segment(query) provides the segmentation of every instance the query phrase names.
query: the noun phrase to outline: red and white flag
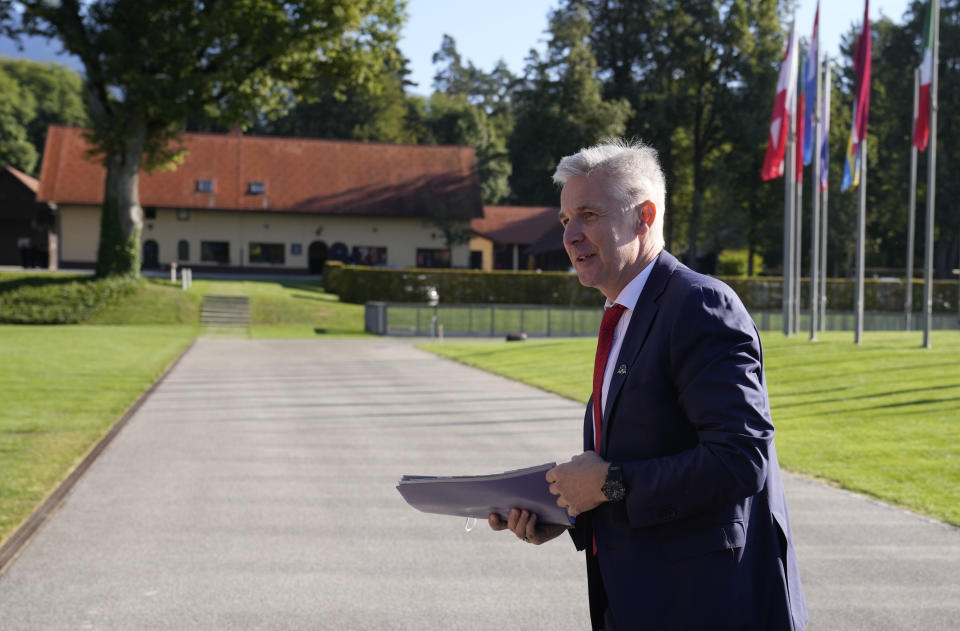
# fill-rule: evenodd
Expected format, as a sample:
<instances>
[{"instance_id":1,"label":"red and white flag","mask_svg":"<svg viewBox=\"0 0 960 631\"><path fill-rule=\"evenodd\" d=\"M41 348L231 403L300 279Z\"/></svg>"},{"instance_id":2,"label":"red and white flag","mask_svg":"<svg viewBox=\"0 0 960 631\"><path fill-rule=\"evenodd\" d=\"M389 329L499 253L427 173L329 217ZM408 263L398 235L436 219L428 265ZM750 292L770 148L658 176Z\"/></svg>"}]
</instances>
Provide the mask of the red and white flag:
<instances>
[{"instance_id":1,"label":"red and white flag","mask_svg":"<svg viewBox=\"0 0 960 631\"><path fill-rule=\"evenodd\" d=\"M932 0L928 0L923 39L923 51L922 61L919 67L920 75L917 116L915 123L912 142L917 149L922 152L926 149L928 143L930 130L931 83L933 74L933 54L934 26L932 18Z\"/></svg>"},{"instance_id":2,"label":"red and white flag","mask_svg":"<svg viewBox=\"0 0 960 631\"><path fill-rule=\"evenodd\" d=\"M779 76L775 101L771 119L767 150L762 171L762 180L769 180L782 176L785 170L784 166L790 121L794 114L796 101L798 70L797 37L796 22L791 25L790 33Z\"/></svg>"}]
</instances>

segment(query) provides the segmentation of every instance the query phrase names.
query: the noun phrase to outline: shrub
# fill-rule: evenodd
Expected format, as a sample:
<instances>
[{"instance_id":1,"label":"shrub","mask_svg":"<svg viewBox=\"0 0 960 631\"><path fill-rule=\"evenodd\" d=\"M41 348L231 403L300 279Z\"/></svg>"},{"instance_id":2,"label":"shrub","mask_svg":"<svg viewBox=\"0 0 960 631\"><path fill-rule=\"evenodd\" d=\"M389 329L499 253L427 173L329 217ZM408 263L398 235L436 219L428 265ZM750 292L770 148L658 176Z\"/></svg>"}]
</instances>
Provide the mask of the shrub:
<instances>
[{"instance_id":1,"label":"shrub","mask_svg":"<svg viewBox=\"0 0 960 631\"><path fill-rule=\"evenodd\" d=\"M17 279L0 283L0 323L21 324L70 324L84 321L94 316L108 306L137 292L142 286L140 278L124 277L96 278L92 277L59 277L37 276Z\"/></svg>"},{"instance_id":2,"label":"shrub","mask_svg":"<svg viewBox=\"0 0 960 631\"><path fill-rule=\"evenodd\" d=\"M361 304L371 301L426 303L428 286L437 287L442 304L521 304L587 306L602 304L602 297L597 290L581 286L576 275L562 272L497 271L491 272L455 269L415 269L397 270L348 265L329 261L324 270L324 290L339 295L342 301ZM732 287L750 310L780 310L782 306L782 279L773 277L720 276L722 280ZM865 311L896 311L904 309L904 283L866 279L865 284ZM832 311L853 311L854 284L852 279L827 279L827 308ZM957 309L957 282L944 280L933 282L933 311L944 312ZM913 310L921 311L923 282L914 282L913 287ZM801 282L801 309L809 309L809 282L807 278Z\"/></svg>"},{"instance_id":3,"label":"shrub","mask_svg":"<svg viewBox=\"0 0 960 631\"><path fill-rule=\"evenodd\" d=\"M717 271L720 276L746 276L748 272L748 250L725 250L719 254L717 262ZM753 269L754 274L762 273L763 269L763 260L761 256L755 253L753 259L754 264Z\"/></svg>"}]
</instances>

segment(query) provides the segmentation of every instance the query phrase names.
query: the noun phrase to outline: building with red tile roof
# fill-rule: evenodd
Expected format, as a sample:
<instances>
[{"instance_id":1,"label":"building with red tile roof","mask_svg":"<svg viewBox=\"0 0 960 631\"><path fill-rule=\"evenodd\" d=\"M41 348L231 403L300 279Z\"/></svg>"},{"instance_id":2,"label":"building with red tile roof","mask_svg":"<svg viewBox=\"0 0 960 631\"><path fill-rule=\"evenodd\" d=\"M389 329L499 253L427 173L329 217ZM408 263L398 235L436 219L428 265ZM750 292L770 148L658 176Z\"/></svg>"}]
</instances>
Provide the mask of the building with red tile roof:
<instances>
[{"instance_id":1,"label":"building with red tile roof","mask_svg":"<svg viewBox=\"0 0 960 631\"><path fill-rule=\"evenodd\" d=\"M471 230L477 235L471 242L471 252L484 252L484 269L526 269L567 270L570 265L569 259L563 250L561 238L557 236L554 249L547 248L537 253L531 252L531 246L542 240L546 234L556 235L555 228L559 227L559 207L507 206L486 205L484 209L484 216L470 220Z\"/></svg>"},{"instance_id":2,"label":"building with red tile roof","mask_svg":"<svg viewBox=\"0 0 960 631\"><path fill-rule=\"evenodd\" d=\"M145 266L165 266L172 262L197 268L304 271L319 271L326 258L389 266L440 265L468 266L469 252L466 244L455 245L449 253L437 221L464 223L483 214L474 150L470 147L398 145L347 141L187 133L182 135L183 159L175 170L142 173L139 181L140 201L144 210L143 249ZM36 198L55 204L58 210L61 260L64 266L90 265L95 261L105 174L104 166L88 155L89 147L80 128L54 126L50 127Z\"/></svg>"},{"instance_id":3,"label":"building with red tile roof","mask_svg":"<svg viewBox=\"0 0 960 631\"><path fill-rule=\"evenodd\" d=\"M0 265L21 265L25 267L56 267L56 241L54 229L54 214L49 204L36 202L36 192L38 188L38 180L12 167L0 167Z\"/></svg>"}]
</instances>

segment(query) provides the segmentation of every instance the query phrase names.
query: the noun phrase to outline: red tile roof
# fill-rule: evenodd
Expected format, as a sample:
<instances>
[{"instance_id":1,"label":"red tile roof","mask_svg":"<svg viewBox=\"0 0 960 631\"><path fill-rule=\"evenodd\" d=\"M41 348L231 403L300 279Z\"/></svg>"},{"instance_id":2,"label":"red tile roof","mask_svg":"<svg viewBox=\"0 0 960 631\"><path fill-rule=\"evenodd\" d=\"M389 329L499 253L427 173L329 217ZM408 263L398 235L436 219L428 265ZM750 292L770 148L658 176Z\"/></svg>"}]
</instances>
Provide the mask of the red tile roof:
<instances>
[{"instance_id":1,"label":"red tile roof","mask_svg":"<svg viewBox=\"0 0 960 631\"><path fill-rule=\"evenodd\" d=\"M484 217L471 219L470 226L473 231L498 243L528 245L535 242L554 225L558 225L558 207L500 206L487 205L484 209Z\"/></svg>"},{"instance_id":2,"label":"red tile roof","mask_svg":"<svg viewBox=\"0 0 960 631\"><path fill-rule=\"evenodd\" d=\"M310 213L410 217L423 217L438 213L461 219L483 216L474 150L467 146L420 146L309 139L185 133L181 141L187 152L181 165L173 172L140 173L140 201L143 206L178 208L211 208L244 211L286 211ZM102 204L105 167L85 156L88 146L79 127L50 126L39 183L38 199L63 204L97 205ZM212 179L213 193L196 193L197 180ZM264 182L265 195L247 194L249 182Z\"/></svg>"}]
</instances>

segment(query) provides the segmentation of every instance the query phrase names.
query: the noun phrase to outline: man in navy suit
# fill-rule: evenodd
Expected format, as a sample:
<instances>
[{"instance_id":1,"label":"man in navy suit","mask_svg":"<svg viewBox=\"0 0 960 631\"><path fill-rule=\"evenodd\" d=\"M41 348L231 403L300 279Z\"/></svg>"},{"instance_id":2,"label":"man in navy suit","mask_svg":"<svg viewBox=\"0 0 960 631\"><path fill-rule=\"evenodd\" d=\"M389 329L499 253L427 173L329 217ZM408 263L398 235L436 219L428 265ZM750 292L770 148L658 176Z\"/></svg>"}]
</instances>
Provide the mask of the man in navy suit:
<instances>
[{"instance_id":1,"label":"man in navy suit","mask_svg":"<svg viewBox=\"0 0 960 631\"><path fill-rule=\"evenodd\" d=\"M582 284L598 288L606 298L611 324L602 326L593 394L584 419L584 453L546 473L557 503L577 518L572 536L579 550L585 550L592 628L608 630L754 629L772 631L805 629L807 614L773 438L760 341L746 307L726 284L688 269L662 248L665 183L654 149L640 143L599 144L562 159L553 179L562 186L560 220L564 227L564 245ZM537 525L536 515L514 509L505 521L491 514L489 521L494 530L508 529L528 543L542 544L566 530L562 526ZM604 361L603 328L612 331L611 351ZM602 409L600 422L595 422L594 409Z\"/></svg>"}]
</instances>

